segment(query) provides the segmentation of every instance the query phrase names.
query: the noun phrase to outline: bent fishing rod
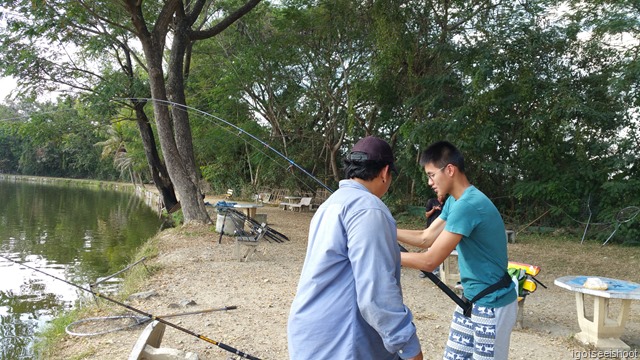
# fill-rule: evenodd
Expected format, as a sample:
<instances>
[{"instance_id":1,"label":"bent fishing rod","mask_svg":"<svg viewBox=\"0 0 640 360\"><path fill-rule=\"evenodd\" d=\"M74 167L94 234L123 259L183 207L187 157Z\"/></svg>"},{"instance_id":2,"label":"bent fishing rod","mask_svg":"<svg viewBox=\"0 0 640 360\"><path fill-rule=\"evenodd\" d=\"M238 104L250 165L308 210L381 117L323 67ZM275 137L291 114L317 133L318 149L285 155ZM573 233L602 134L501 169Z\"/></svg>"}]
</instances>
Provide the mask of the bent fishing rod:
<instances>
[{"instance_id":1,"label":"bent fishing rod","mask_svg":"<svg viewBox=\"0 0 640 360\"><path fill-rule=\"evenodd\" d=\"M151 98L125 98L122 100L137 101L153 101L169 105L180 107L188 110L192 110L203 115L211 117L228 125L249 136L271 150L307 175L331 193L335 192L334 191L299 165L260 139L241 128L221 118L193 107L171 101ZM423 271L427 277L458 305L465 309L468 305L445 284L436 276L432 273ZM401 251L407 252L407 249L399 244Z\"/></svg>"},{"instance_id":2,"label":"bent fishing rod","mask_svg":"<svg viewBox=\"0 0 640 360\"><path fill-rule=\"evenodd\" d=\"M36 268L32 267L11 259L1 254L0 257L15 264L43 274L65 283L79 289L92 294L97 298L101 298L130 310L150 319L160 322L166 325L214 345L243 358L254 360L261 360L258 358L250 355L223 343L216 341L175 324L166 320L161 317L148 313L94 291L81 286Z\"/></svg>"},{"instance_id":3,"label":"bent fishing rod","mask_svg":"<svg viewBox=\"0 0 640 360\"><path fill-rule=\"evenodd\" d=\"M137 101L152 101L161 103L167 105L171 105L188 110L190 110L217 120L245 134L255 140L287 161L292 166L294 166L318 183L320 185L332 194L333 190L296 163L280 152L259 138L239 127L217 116L187 105L167 100L151 98L125 98L122 100Z\"/></svg>"}]
</instances>

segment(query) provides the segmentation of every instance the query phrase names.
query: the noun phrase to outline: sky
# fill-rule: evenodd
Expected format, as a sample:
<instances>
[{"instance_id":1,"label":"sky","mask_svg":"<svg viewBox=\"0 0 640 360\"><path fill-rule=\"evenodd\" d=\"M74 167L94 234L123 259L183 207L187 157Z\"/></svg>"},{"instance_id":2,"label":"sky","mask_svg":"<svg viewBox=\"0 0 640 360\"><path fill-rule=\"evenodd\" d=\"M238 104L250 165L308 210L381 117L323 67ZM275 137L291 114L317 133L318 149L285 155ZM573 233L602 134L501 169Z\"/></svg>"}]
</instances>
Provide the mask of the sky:
<instances>
[{"instance_id":1,"label":"sky","mask_svg":"<svg viewBox=\"0 0 640 360\"><path fill-rule=\"evenodd\" d=\"M12 90L16 87L16 83L15 79L3 77L0 77L0 103L4 103L5 98L9 93Z\"/></svg>"}]
</instances>

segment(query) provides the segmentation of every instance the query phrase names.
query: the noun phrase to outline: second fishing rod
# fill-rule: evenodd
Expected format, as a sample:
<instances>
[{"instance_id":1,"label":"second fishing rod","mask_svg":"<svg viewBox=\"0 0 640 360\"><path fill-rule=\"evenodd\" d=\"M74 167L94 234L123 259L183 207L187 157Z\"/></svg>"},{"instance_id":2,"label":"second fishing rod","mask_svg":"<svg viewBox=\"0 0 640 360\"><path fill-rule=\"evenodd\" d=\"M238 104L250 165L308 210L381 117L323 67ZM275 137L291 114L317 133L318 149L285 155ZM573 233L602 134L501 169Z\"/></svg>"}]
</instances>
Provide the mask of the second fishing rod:
<instances>
[{"instance_id":1,"label":"second fishing rod","mask_svg":"<svg viewBox=\"0 0 640 360\"><path fill-rule=\"evenodd\" d=\"M224 350L246 359L256 360L260 360L260 359L221 342L216 341L205 336L194 332L176 324L168 321L163 318L141 310L92 290L81 286L46 272L34 267L29 266L9 258L0 254L0 258L4 259L18 265L40 273L60 281L91 294L98 298L101 298L148 318L162 323L173 328L214 345Z\"/></svg>"}]
</instances>

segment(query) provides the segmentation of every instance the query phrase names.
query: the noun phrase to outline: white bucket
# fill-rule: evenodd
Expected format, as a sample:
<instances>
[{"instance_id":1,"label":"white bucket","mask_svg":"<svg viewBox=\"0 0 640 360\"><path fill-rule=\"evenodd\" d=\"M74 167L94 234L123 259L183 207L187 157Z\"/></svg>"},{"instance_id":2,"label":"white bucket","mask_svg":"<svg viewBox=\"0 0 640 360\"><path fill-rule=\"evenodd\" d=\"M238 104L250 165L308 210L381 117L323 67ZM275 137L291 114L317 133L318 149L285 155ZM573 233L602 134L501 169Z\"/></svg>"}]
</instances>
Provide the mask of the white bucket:
<instances>
[{"instance_id":1,"label":"white bucket","mask_svg":"<svg viewBox=\"0 0 640 360\"><path fill-rule=\"evenodd\" d=\"M231 218L232 217L227 216L225 220L225 214L217 214L215 231L219 233L222 231L222 225L224 220L224 234L229 235L234 235L234 233L236 229L236 227L234 223Z\"/></svg>"}]
</instances>

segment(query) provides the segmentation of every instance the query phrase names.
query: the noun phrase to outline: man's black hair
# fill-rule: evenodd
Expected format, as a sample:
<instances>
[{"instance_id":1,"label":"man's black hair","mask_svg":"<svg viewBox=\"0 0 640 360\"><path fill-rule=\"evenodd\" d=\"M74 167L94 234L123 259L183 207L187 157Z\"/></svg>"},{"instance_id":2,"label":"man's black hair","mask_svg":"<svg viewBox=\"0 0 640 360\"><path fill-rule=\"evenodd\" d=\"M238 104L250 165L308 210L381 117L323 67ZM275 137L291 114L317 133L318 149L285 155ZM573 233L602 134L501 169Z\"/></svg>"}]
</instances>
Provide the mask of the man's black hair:
<instances>
[{"instance_id":1,"label":"man's black hair","mask_svg":"<svg viewBox=\"0 0 640 360\"><path fill-rule=\"evenodd\" d=\"M465 173L464 161L464 157L462 154L454 145L447 141L439 141L429 146L427 149L422 152L419 162L420 166L423 167L428 164L433 164L439 168L443 167L449 164L456 166L460 172Z\"/></svg>"},{"instance_id":2,"label":"man's black hair","mask_svg":"<svg viewBox=\"0 0 640 360\"><path fill-rule=\"evenodd\" d=\"M390 164L388 162L368 160L360 161L344 159L344 173L346 179L358 178L363 180L368 181L375 179L376 177L385 166Z\"/></svg>"}]
</instances>

